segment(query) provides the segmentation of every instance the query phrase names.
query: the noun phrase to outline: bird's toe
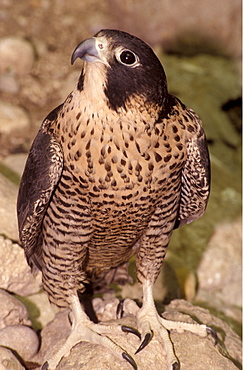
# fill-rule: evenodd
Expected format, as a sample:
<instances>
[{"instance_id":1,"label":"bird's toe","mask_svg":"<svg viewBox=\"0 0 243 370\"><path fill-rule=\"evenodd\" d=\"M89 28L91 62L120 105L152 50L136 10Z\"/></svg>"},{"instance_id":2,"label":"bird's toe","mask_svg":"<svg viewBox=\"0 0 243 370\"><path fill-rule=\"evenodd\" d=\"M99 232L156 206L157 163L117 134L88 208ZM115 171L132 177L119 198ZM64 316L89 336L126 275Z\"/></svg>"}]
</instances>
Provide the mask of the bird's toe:
<instances>
[{"instance_id":1,"label":"bird's toe","mask_svg":"<svg viewBox=\"0 0 243 370\"><path fill-rule=\"evenodd\" d=\"M216 332L210 327L206 326L206 332L212 336L214 340L214 345L216 346L218 343L218 337Z\"/></svg>"},{"instance_id":2,"label":"bird's toe","mask_svg":"<svg viewBox=\"0 0 243 370\"><path fill-rule=\"evenodd\" d=\"M180 368L179 361L178 363L177 361L173 363L172 366L172 370L179 370Z\"/></svg>"},{"instance_id":3,"label":"bird's toe","mask_svg":"<svg viewBox=\"0 0 243 370\"><path fill-rule=\"evenodd\" d=\"M123 317L124 313L124 303L125 299L121 299L120 301L119 299L119 302L117 306L116 314L116 318L118 319Z\"/></svg>"},{"instance_id":4,"label":"bird's toe","mask_svg":"<svg viewBox=\"0 0 243 370\"><path fill-rule=\"evenodd\" d=\"M142 342L139 347L135 353L136 354L138 353L146 347L151 340L153 335L152 332L148 332L150 333L146 333Z\"/></svg>"},{"instance_id":5,"label":"bird's toe","mask_svg":"<svg viewBox=\"0 0 243 370\"><path fill-rule=\"evenodd\" d=\"M134 370L137 370L137 365L133 359L127 352L123 352L122 355L123 358L132 366Z\"/></svg>"},{"instance_id":6,"label":"bird's toe","mask_svg":"<svg viewBox=\"0 0 243 370\"><path fill-rule=\"evenodd\" d=\"M48 361L44 361L46 362L41 366L41 370L47 370L49 366Z\"/></svg>"},{"instance_id":7,"label":"bird's toe","mask_svg":"<svg viewBox=\"0 0 243 370\"><path fill-rule=\"evenodd\" d=\"M140 335L139 331L134 328L128 326L122 325L121 327L122 331L126 333L130 333L136 335L140 340L141 338L141 333Z\"/></svg>"}]
</instances>

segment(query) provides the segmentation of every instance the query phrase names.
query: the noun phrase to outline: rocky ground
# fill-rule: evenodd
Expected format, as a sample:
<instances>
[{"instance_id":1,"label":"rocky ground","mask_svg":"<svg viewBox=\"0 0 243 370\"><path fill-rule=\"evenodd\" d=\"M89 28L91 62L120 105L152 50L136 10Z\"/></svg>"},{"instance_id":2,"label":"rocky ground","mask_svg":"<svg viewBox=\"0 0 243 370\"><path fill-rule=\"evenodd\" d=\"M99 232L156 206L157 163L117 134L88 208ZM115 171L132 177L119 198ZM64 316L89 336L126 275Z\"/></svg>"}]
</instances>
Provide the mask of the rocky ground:
<instances>
[{"instance_id":1,"label":"rocky ground","mask_svg":"<svg viewBox=\"0 0 243 370\"><path fill-rule=\"evenodd\" d=\"M49 304L45 294L41 289L41 276L33 277L18 242L16 211L16 201L19 181L30 145L44 117L65 98L72 89L80 71L80 65L70 66L70 55L79 42L102 28L119 28L135 34L151 44L162 61L168 78L169 90L199 114L203 121L208 140L212 167L212 190L207 212L199 221L175 231L171 241L166 261L155 287L155 298L159 309L166 318L184 321L192 320L212 326L218 332L219 344L215 347L211 338L200 338L189 333L170 333L182 370L206 369L241 369L241 220L240 216L241 206L241 132L239 60L240 56L240 0L224 0L218 5L207 0L203 0L195 6L195 1L189 0L185 2L161 0L155 1L102 1L26 0L22 1L0 0L0 262L0 369L35 369L48 355L48 351L60 346L70 329L67 312L60 312ZM118 361L102 348L82 342L72 350L71 355L60 363L57 369L114 369L114 360L117 369L129 369L129 364ZM118 300L114 296L135 299L142 297L137 282L115 289L115 293L94 300L94 308L99 319L104 321L115 320L115 311ZM165 355L155 337L151 344L136 357L139 369L166 369ZM132 354L139 343L131 334L124 334L115 339ZM128 311L123 322L136 326L134 313ZM133 277L135 269L132 259L130 270Z\"/></svg>"}]
</instances>

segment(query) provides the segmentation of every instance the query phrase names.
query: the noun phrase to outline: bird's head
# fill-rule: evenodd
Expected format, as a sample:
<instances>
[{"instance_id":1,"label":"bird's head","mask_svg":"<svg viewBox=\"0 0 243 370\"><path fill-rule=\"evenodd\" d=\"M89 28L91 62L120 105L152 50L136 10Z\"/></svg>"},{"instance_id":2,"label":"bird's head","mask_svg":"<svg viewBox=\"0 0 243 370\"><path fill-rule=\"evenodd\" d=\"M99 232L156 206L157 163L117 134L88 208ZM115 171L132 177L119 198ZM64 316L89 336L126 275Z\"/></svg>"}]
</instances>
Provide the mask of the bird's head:
<instances>
[{"instance_id":1,"label":"bird's head","mask_svg":"<svg viewBox=\"0 0 243 370\"><path fill-rule=\"evenodd\" d=\"M89 65L88 70L93 76L95 82L97 71L102 70L102 81L97 77L96 84L102 84L103 90L112 109L117 110L121 107L125 108L130 101L137 98L142 99L150 104L163 107L167 98L167 85L164 70L159 60L150 47L140 39L125 32L109 29L100 31L93 37L85 40L78 45L72 54L71 63L73 64L77 58L81 58Z\"/></svg>"}]
</instances>

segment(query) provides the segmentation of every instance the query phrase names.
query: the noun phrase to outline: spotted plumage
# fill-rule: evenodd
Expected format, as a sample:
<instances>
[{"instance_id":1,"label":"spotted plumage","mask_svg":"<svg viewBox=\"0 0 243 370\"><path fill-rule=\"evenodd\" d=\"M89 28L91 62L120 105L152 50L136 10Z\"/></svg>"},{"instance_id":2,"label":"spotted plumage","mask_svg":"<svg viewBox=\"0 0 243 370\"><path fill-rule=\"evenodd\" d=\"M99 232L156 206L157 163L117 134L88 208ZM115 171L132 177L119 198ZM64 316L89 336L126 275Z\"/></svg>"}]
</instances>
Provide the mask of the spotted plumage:
<instances>
[{"instance_id":1,"label":"spotted plumage","mask_svg":"<svg viewBox=\"0 0 243 370\"><path fill-rule=\"evenodd\" d=\"M102 30L92 38L85 41L76 48L72 57L72 63L79 57L85 61L77 86L62 104L47 116L43 123L30 151L19 190L18 211L20 237L29 265L41 269L44 288L48 294L50 301L61 307L75 307L74 298L78 292L84 292L88 284L96 285L103 281L115 279L132 255L136 254L138 280L144 285L144 304L141 312L147 312L145 298L152 296L151 290L160 270L173 229L197 219L204 213L209 193L209 160L205 137L199 118L192 110L186 107L176 98L168 94L164 70L154 53L144 42L126 33L113 30ZM152 331L146 321L146 325L138 325L143 337ZM49 365L55 367L50 360Z\"/></svg>"}]
</instances>

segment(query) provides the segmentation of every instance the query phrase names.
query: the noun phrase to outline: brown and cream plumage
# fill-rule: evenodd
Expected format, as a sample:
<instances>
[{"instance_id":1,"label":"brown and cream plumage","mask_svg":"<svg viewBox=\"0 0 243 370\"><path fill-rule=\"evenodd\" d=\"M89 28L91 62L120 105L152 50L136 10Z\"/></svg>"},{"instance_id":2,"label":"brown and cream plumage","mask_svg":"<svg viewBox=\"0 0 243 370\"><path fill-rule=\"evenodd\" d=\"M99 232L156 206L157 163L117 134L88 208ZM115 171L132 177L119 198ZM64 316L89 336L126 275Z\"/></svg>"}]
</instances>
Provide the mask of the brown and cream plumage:
<instances>
[{"instance_id":1,"label":"brown and cream plumage","mask_svg":"<svg viewBox=\"0 0 243 370\"><path fill-rule=\"evenodd\" d=\"M152 287L159 273L173 229L197 219L204 213L209 195L209 160L205 136L198 116L167 92L166 78L162 65L149 46L139 39L124 32L113 30L102 30L93 37L82 42L75 50L72 57L72 63L79 57L85 61L77 86L64 103L51 112L44 121L32 145L20 185L18 201L18 213L20 237L29 265L41 269L43 278L43 285L51 302L61 307L71 307L74 313L73 329L63 349L45 364L43 368L55 368L62 356L77 342L86 340L101 344L109 348L119 357L127 360L136 368L134 359L120 347L109 340L106 327L90 322L78 301L77 292L83 292L89 284L95 284L117 269L124 266L132 255L136 254L137 276L143 287L143 305L138 314L138 326L142 339L140 350L146 345L155 330L164 333L175 325L163 319L157 314L152 297ZM164 339L169 355L168 368L178 369L178 362L171 350L171 343ZM203 326L193 327L185 323L184 329L201 332L205 336L209 328Z\"/></svg>"}]
</instances>

